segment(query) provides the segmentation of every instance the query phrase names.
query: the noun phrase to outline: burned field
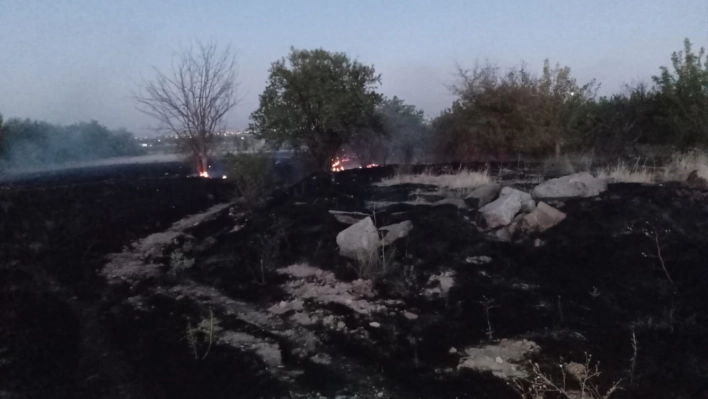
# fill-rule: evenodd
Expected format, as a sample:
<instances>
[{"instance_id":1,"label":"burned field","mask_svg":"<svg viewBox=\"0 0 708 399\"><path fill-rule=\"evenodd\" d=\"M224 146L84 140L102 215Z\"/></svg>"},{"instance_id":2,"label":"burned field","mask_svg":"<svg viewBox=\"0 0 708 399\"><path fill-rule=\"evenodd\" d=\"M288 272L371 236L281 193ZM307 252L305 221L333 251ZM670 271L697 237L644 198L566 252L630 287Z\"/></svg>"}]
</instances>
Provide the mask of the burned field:
<instances>
[{"instance_id":1,"label":"burned field","mask_svg":"<svg viewBox=\"0 0 708 399\"><path fill-rule=\"evenodd\" d=\"M0 328L0 392L8 398L198 398L264 397L519 398L514 382L525 389L542 374L560 385L566 369L567 392L578 390L577 369L589 357L602 373L591 381L603 393L620 380L613 398L694 398L708 393L708 274L708 192L675 183L661 185L609 184L604 191L585 197L548 200L548 206L565 214L563 220L542 232L530 228L491 234L477 202L451 191L414 183L376 185L395 172L390 167L313 175L275 194L262 209L231 201L232 189L226 181L177 177L94 179L86 182L18 184L0 191L2 219L2 324ZM528 192L538 185L515 172L505 175L500 184ZM374 249L344 256L351 243ZM346 241L341 232L355 227L354 240ZM502 190L483 202L506 195ZM363 239L373 233L380 241ZM528 361L538 363L537 374Z\"/></svg>"}]
</instances>

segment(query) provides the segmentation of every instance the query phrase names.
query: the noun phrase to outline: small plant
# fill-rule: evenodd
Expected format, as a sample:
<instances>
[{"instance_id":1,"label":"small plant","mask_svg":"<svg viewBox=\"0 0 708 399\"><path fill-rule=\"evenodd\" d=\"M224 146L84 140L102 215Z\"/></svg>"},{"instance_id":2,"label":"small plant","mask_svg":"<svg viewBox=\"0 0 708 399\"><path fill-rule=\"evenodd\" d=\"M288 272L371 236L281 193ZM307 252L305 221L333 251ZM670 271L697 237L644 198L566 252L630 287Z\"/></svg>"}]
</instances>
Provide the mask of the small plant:
<instances>
[{"instance_id":1,"label":"small plant","mask_svg":"<svg viewBox=\"0 0 708 399\"><path fill-rule=\"evenodd\" d=\"M255 207L261 204L267 191L274 183L273 159L270 154L263 152L258 152L254 153L249 153L229 154L224 157L224 161L227 167L226 175L228 180L232 181L236 186L239 195L244 199L246 204Z\"/></svg>"},{"instance_id":2,"label":"small plant","mask_svg":"<svg viewBox=\"0 0 708 399\"><path fill-rule=\"evenodd\" d=\"M490 310L498 306L493 305L494 303L494 299L487 298L486 296L482 296L483 300L478 302L478 303L484 307L485 314L487 323L487 327L486 334L490 342L493 338L493 331L491 322L490 317Z\"/></svg>"},{"instance_id":3,"label":"small plant","mask_svg":"<svg viewBox=\"0 0 708 399\"><path fill-rule=\"evenodd\" d=\"M621 380L616 381L612 386L603 393L594 381L601 373L599 369L599 362L592 364L592 357L586 354L584 364L572 363L563 364L562 361L557 365L561 372L560 381L555 380L551 375L543 372L537 363L530 362L531 368L531 378L513 380L510 384L522 399L542 399L547 394L555 394L557 398L574 399L578 398L587 399L609 399L620 387ZM572 384L577 387L569 387L568 374L572 377Z\"/></svg>"},{"instance_id":4,"label":"small plant","mask_svg":"<svg viewBox=\"0 0 708 399\"><path fill-rule=\"evenodd\" d=\"M665 229L666 230L660 231L655 227L648 224L646 228L642 229L642 233L652 241L655 247L655 253L652 254L644 252L642 255L647 258L653 258L657 259L660 265L663 270L666 277L671 284L674 285L674 282L669 273L666 267L665 259L664 259L662 251L662 246L661 242L670 231Z\"/></svg>"},{"instance_id":5,"label":"small plant","mask_svg":"<svg viewBox=\"0 0 708 399\"><path fill-rule=\"evenodd\" d=\"M222 329L219 325L219 320L214 317L213 310L209 309L209 319L203 319L195 326L192 325L191 320L188 320L185 338L193 353L196 360L204 360L208 355L213 343L217 338Z\"/></svg>"},{"instance_id":6,"label":"small plant","mask_svg":"<svg viewBox=\"0 0 708 399\"><path fill-rule=\"evenodd\" d=\"M631 341L633 352L632 359L631 357L630 364L629 376L630 380L630 386L634 386L634 379L638 350L638 342L636 336L635 330L632 330Z\"/></svg>"}]
</instances>

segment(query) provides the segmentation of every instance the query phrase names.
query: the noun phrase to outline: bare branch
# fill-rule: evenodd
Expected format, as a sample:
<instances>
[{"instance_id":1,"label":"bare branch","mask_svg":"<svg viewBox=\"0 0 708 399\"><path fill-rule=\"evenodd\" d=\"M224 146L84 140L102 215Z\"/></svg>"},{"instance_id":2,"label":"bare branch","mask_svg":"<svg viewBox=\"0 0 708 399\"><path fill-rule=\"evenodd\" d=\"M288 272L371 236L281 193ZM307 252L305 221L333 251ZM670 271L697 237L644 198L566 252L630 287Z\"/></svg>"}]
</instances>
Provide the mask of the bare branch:
<instances>
[{"instance_id":1,"label":"bare branch","mask_svg":"<svg viewBox=\"0 0 708 399\"><path fill-rule=\"evenodd\" d=\"M220 52L216 43L198 43L183 50L173 61L170 71L165 73L155 68L155 76L153 80L144 82L134 96L138 110L158 120L158 130L166 133L173 134L180 138L195 160L198 172L205 172L208 158L214 138L222 124L224 118L238 103L235 93L238 87L236 69L236 60L229 47Z\"/></svg>"}]
</instances>

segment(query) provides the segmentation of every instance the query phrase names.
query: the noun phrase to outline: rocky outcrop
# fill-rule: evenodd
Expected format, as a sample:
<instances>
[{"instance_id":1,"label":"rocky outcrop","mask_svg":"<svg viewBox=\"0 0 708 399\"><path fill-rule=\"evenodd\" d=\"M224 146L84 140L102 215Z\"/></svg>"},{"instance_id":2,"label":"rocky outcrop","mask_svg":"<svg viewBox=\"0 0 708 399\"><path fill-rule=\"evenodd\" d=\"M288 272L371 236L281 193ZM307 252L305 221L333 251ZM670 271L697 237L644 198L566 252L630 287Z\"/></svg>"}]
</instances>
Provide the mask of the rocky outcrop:
<instances>
[{"instance_id":1,"label":"rocky outcrop","mask_svg":"<svg viewBox=\"0 0 708 399\"><path fill-rule=\"evenodd\" d=\"M597 178L586 172L579 173L549 180L535 187L532 192L533 197L537 199L556 198L566 198L581 197L583 198L596 196L607 190L607 182L603 179Z\"/></svg>"},{"instance_id":2,"label":"rocky outcrop","mask_svg":"<svg viewBox=\"0 0 708 399\"><path fill-rule=\"evenodd\" d=\"M488 228L494 228L507 225L511 223L518 212L522 210L527 211L531 211L535 206L535 202L529 194L509 187L504 187L501 191L499 198L479 209L479 211L484 219Z\"/></svg>"},{"instance_id":3,"label":"rocky outcrop","mask_svg":"<svg viewBox=\"0 0 708 399\"><path fill-rule=\"evenodd\" d=\"M527 231L533 231L542 232L558 224L566 218L566 214L550 206L543 202L539 202L537 207L531 212L524 216L520 223L522 230Z\"/></svg>"},{"instance_id":4,"label":"rocky outcrop","mask_svg":"<svg viewBox=\"0 0 708 399\"><path fill-rule=\"evenodd\" d=\"M384 245L389 245L398 239L406 237L413 228L413 223L410 221L406 221L386 226L380 228L379 230L385 233L383 236L382 243Z\"/></svg>"},{"instance_id":5,"label":"rocky outcrop","mask_svg":"<svg viewBox=\"0 0 708 399\"><path fill-rule=\"evenodd\" d=\"M340 249L340 255L351 258L356 260L361 259L368 259L372 254L376 252L381 245L381 241L378 234L378 231L370 217L367 217L362 220L354 224L348 228L340 232L336 237L336 241Z\"/></svg>"},{"instance_id":6,"label":"rocky outcrop","mask_svg":"<svg viewBox=\"0 0 708 399\"><path fill-rule=\"evenodd\" d=\"M495 183L491 183L477 188L468 194L464 199L465 203L471 208L478 208L486 205L491 202L500 194L501 188L499 184Z\"/></svg>"}]
</instances>

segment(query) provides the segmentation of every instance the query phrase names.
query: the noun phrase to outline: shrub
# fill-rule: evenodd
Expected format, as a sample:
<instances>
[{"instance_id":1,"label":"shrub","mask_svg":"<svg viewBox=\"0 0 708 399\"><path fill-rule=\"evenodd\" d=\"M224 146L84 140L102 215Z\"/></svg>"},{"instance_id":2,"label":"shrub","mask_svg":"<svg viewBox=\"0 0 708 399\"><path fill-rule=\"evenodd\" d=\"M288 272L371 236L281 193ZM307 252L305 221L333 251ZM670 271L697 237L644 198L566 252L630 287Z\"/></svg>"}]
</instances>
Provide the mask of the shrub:
<instances>
[{"instance_id":1,"label":"shrub","mask_svg":"<svg viewBox=\"0 0 708 399\"><path fill-rule=\"evenodd\" d=\"M262 152L252 153L228 154L224 157L224 161L227 171L227 178L235 184L239 194L247 203L255 206L261 203L266 192L274 184L273 163L273 157L268 153Z\"/></svg>"}]
</instances>

